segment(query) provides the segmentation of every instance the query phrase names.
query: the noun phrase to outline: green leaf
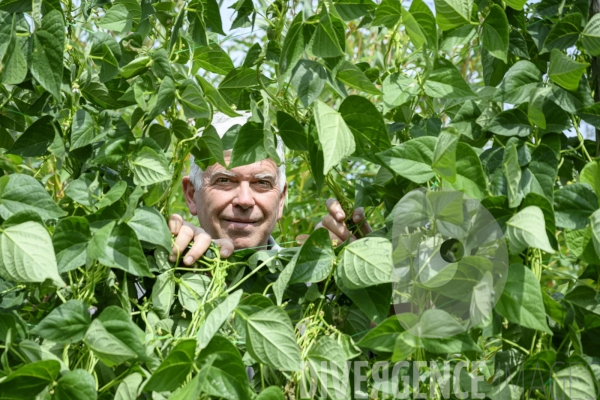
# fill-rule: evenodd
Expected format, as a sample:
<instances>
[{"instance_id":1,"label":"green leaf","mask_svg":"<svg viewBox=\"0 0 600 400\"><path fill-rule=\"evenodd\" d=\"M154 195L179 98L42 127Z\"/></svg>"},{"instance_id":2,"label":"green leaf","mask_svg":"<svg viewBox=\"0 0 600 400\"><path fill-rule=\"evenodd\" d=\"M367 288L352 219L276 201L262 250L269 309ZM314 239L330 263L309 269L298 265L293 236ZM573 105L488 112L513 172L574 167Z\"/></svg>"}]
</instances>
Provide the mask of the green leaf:
<instances>
[{"instance_id":1,"label":"green leaf","mask_svg":"<svg viewBox=\"0 0 600 400\"><path fill-rule=\"evenodd\" d=\"M350 298L369 319L377 324L384 320L388 315L390 311L390 304L392 297L392 283L385 283L382 284L359 289L350 289L346 287L341 288L344 294Z\"/></svg>"},{"instance_id":2,"label":"green leaf","mask_svg":"<svg viewBox=\"0 0 600 400\"><path fill-rule=\"evenodd\" d=\"M558 399L573 400L581 398L592 397L597 396L596 378L590 372L585 364L574 363L570 363L568 367L561 370L555 373L553 371L551 379L552 385L552 391L554 398Z\"/></svg>"},{"instance_id":3,"label":"green leaf","mask_svg":"<svg viewBox=\"0 0 600 400\"><path fill-rule=\"evenodd\" d=\"M30 125L25 132L20 135L9 150L10 153L26 157L34 157L44 155L48 153L48 148L55 139L56 134L52 116L47 115L40 118Z\"/></svg>"},{"instance_id":4,"label":"green leaf","mask_svg":"<svg viewBox=\"0 0 600 400\"><path fill-rule=\"evenodd\" d=\"M436 98L444 98L448 99L463 98L474 96L473 92L460 73L457 68L452 66L453 67L444 67L435 69L428 77L423 86L425 93L430 96Z\"/></svg>"},{"instance_id":5,"label":"green leaf","mask_svg":"<svg viewBox=\"0 0 600 400\"><path fill-rule=\"evenodd\" d=\"M443 32L464 25L469 24L471 19L471 11L473 7L473 2L469 0L435 0L436 20L438 25Z\"/></svg>"},{"instance_id":6,"label":"green leaf","mask_svg":"<svg viewBox=\"0 0 600 400\"><path fill-rule=\"evenodd\" d=\"M550 56L550 65L548 75L552 81L568 90L574 91L577 90L580 81L583 74L590 65L587 63L580 63L575 61L566 55L561 50L553 49Z\"/></svg>"},{"instance_id":7,"label":"green leaf","mask_svg":"<svg viewBox=\"0 0 600 400\"><path fill-rule=\"evenodd\" d=\"M514 64L506 73L499 87L496 95L493 101L500 101L512 104L518 104L528 102L531 96L531 92L541 85L542 81L541 74L538 68L532 62L521 60Z\"/></svg>"},{"instance_id":8,"label":"green leaf","mask_svg":"<svg viewBox=\"0 0 600 400\"><path fill-rule=\"evenodd\" d=\"M169 317L171 307L174 301L175 289L175 281L170 271L167 271L159 275L158 275L152 289L152 303L153 309L157 314L160 317L164 319Z\"/></svg>"},{"instance_id":9,"label":"green leaf","mask_svg":"<svg viewBox=\"0 0 600 400\"><path fill-rule=\"evenodd\" d=\"M148 56L141 56L136 58L121 68L120 75L121 76L127 79L137 76L146 72L148 68L148 65L152 59Z\"/></svg>"},{"instance_id":10,"label":"green leaf","mask_svg":"<svg viewBox=\"0 0 600 400\"><path fill-rule=\"evenodd\" d=\"M361 17L375 10L377 6L372 0L339 0L334 3L335 4L335 8L338 13L344 21L350 21Z\"/></svg>"},{"instance_id":11,"label":"green leaf","mask_svg":"<svg viewBox=\"0 0 600 400\"><path fill-rule=\"evenodd\" d=\"M265 134L262 124L250 121L242 126L235 139L230 160L228 167L229 169L244 165L250 164L269 158L269 156L264 146L264 138Z\"/></svg>"},{"instance_id":12,"label":"green leaf","mask_svg":"<svg viewBox=\"0 0 600 400\"><path fill-rule=\"evenodd\" d=\"M390 353L394 351L395 343L398 336L406 330L401 325L396 315L394 315L386 319L371 330L364 336L361 339L357 344L357 346L378 352Z\"/></svg>"},{"instance_id":13,"label":"green leaf","mask_svg":"<svg viewBox=\"0 0 600 400\"><path fill-rule=\"evenodd\" d=\"M3 44L0 44L0 65L2 66L0 78L0 82L10 85L20 83L26 78L27 72L27 61L22 44L24 37L17 37L17 14L4 14L4 18L0 19L0 40Z\"/></svg>"},{"instance_id":14,"label":"green leaf","mask_svg":"<svg viewBox=\"0 0 600 400\"><path fill-rule=\"evenodd\" d=\"M290 278L289 284L305 282L318 282L322 281L329 276L335 256L329 237L329 232L325 229L315 229L286 267L286 268L292 268L293 272Z\"/></svg>"},{"instance_id":15,"label":"green leaf","mask_svg":"<svg viewBox=\"0 0 600 400\"><path fill-rule=\"evenodd\" d=\"M373 103L361 96L351 95L346 98L340 106L339 112L354 136L356 147L356 153L364 158L378 162L374 154L388 149L392 146L385 123L380 112Z\"/></svg>"},{"instance_id":16,"label":"green leaf","mask_svg":"<svg viewBox=\"0 0 600 400\"><path fill-rule=\"evenodd\" d=\"M308 60L299 60L292 72L290 83L295 90L305 107L309 107L320 95L325 85L327 78L327 74L324 67L317 62Z\"/></svg>"},{"instance_id":17,"label":"green leaf","mask_svg":"<svg viewBox=\"0 0 600 400\"><path fill-rule=\"evenodd\" d=\"M75 269L85 264L86 260L87 245L90 240L91 235L88 221L84 218L80 217L68 217L59 222L54 231L52 238L53 247L56 255L58 271L62 273Z\"/></svg>"},{"instance_id":18,"label":"green leaf","mask_svg":"<svg viewBox=\"0 0 600 400\"><path fill-rule=\"evenodd\" d=\"M399 73L395 73L387 76L382 83L382 90L383 94L382 98L384 106L384 111L394 108L406 103L420 93L420 87L417 81L411 78L409 78Z\"/></svg>"},{"instance_id":19,"label":"green leaf","mask_svg":"<svg viewBox=\"0 0 600 400\"><path fill-rule=\"evenodd\" d=\"M376 95L382 94L360 69L350 62L342 61L336 71L336 79L350 87L369 94Z\"/></svg>"},{"instance_id":20,"label":"green leaf","mask_svg":"<svg viewBox=\"0 0 600 400\"><path fill-rule=\"evenodd\" d=\"M58 272L57 265L51 238L44 226L35 222L29 221L6 228L0 235L0 248L2 256L0 258L0 274L5 279L23 282L42 282L47 279L51 279L57 286L65 286Z\"/></svg>"},{"instance_id":21,"label":"green leaf","mask_svg":"<svg viewBox=\"0 0 600 400\"><path fill-rule=\"evenodd\" d=\"M507 227L506 234L510 247L511 254L517 254L529 247L538 248L552 255L555 251L550 244L545 232L545 222L543 213L539 207L535 206L529 206L524 208L507 221Z\"/></svg>"},{"instance_id":22,"label":"green leaf","mask_svg":"<svg viewBox=\"0 0 600 400\"><path fill-rule=\"evenodd\" d=\"M423 31L421 27L417 21L410 12L402 8L401 11L402 22L416 50L420 49L427 41L427 34Z\"/></svg>"},{"instance_id":23,"label":"green leaf","mask_svg":"<svg viewBox=\"0 0 600 400\"><path fill-rule=\"evenodd\" d=\"M542 331L551 334L547 324L540 285L534 273L528 268L520 264L511 264L508 270L508 275L504 290L498 303L495 308L498 313L506 318L510 321L531 329Z\"/></svg>"},{"instance_id":24,"label":"green leaf","mask_svg":"<svg viewBox=\"0 0 600 400\"><path fill-rule=\"evenodd\" d=\"M147 121L150 121L155 118L164 111L173 105L175 97L175 85L173 80L170 76L165 76L159 87L157 95L157 99L155 105L146 118Z\"/></svg>"},{"instance_id":25,"label":"green leaf","mask_svg":"<svg viewBox=\"0 0 600 400\"><path fill-rule=\"evenodd\" d=\"M226 165L223 155L223 144L219 135L213 125L208 125L210 126L203 130L200 137L196 138L196 147L198 151L192 150L192 152L196 158L195 158L194 162L200 166L203 170L214 163L218 163L221 165Z\"/></svg>"},{"instance_id":26,"label":"green leaf","mask_svg":"<svg viewBox=\"0 0 600 400\"><path fill-rule=\"evenodd\" d=\"M0 398L5 399L14 399L35 398L45 388L54 381L60 371L60 365L58 361L52 360L45 360L27 364L12 373L0 383Z\"/></svg>"},{"instance_id":27,"label":"green leaf","mask_svg":"<svg viewBox=\"0 0 600 400\"><path fill-rule=\"evenodd\" d=\"M322 9L316 29L312 36L309 45L310 52L316 57L327 58L338 57L344 55L345 43L340 43L331 19L326 7L322 7Z\"/></svg>"},{"instance_id":28,"label":"green leaf","mask_svg":"<svg viewBox=\"0 0 600 400\"><path fill-rule=\"evenodd\" d=\"M142 376L139 372L134 372L124 378L119 385L116 392L114 400L136 400L137 396L138 389L143 380Z\"/></svg>"},{"instance_id":29,"label":"green leaf","mask_svg":"<svg viewBox=\"0 0 600 400\"><path fill-rule=\"evenodd\" d=\"M90 314L85 304L79 300L72 299L52 310L30 333L36 335L48 340L61 344L77 343L82 339L91 323L91 319Z\"/></svg>"},{"instance_id":30,"label":"green leaf","mask_svg":"<svg viewBox=\"0 0 600 400\"><path fill-rule=\"evenodd\" d=\"M146 186L165 181L171 180L172 176L165 158L162 154L158 154L154 149L144 146L137 154L135 158L131 161L131 165L134 175L134 184L142 186Z\"/></svg>"},{"instance_id":31,"label":"green leaf","mask_svg":"<svg viewBox=\"0 0 600 400\"><path fill-rule=\"evenodd\" d=\"M171 242L171 234L164 218L155 208L147 207L137 207L133 217L127 223L135 232L139 240L140 240L159 246L161 246L168 251L172 249Z\"/></svg>"},{"instance_id":32,"label":"green leaf","mask_svg":"<svg viewBox=\"0 0 600 400\"><path fill-rule=\"evenodd\" d=\"M307 151L308 149L308 138L301 124L290 115L282 111L277 111L277 125L279 133L285 144L290 150Z\"/></svg>"},{"instance_id":33,"label":"green leaf","mask_svg":"<svg viewBox=\"0 0 600 400\"><path fill-rule=\"evenodd\" d=\"M71 126L70 147L71 151L85 146L89 144L94 140L95 122L88 112L83 109L79 109L76 113Z\"/></svg>"},{"instance_id":34,"label":"green leaf","mask_svg":"<svg viewBox=\"0 0 600 400\"><path fill-rule=\"evenodd\" d=\"M32 75L40 84L45 89L54 96L57 101L61 102L60 92L62 80L65 36L65 27L62 13L57 10L52 10L43 17L41 27L35 31L32 37L32 48L30 70Z\"/></svg>"},{"instance_id":35,"label":"green leaf","mask_svg":"<svg viewBox=\"0 0 600 400\"><path fill-rule=\"evenodd\" d=\"M533 175L530 187L530 191L543 195L550 201L553 202L553 190L556 180L559 160L555 157L549 157L548 155L553 153L553 150L544 144L541 144L536 147L531 156L531 160L527 168Z\"/></svg>"},{"instance_id":36,"label":"green leaf","mask_svg":"<svg viewBox=\"0 0 600 400\"><path fill-rule=\"evenodd\" d=\"M191 80L185 80L181 87L180 92L179 101L187 118L210 118L210 110L199 87Z\"/></svg>"},{"instance_id":37,"label":"green leaf","mask_svg":"<svg viewBox=\"0 0 600 400\"><path fill-rule=\"evenodd\" d=\"M179 387L184 382L194 363L196 344L196 339L188 339L181 341L172 349L164 360L150 378L144 387L144 391L153 391L157 392L168 391L172 391Z\"/></svg>"},{"instance_id":38,"label":"green leaf","mask_svg":"<svg viewBox=\"0 0 600 400\"><path fill-rule=\"evenodd\" d=\"M112 335L124 344L136 354L138 359L143 360L147 359L145 347L142 343L145 335L143 331L132 321L130 312L117 306L107 306L97 318L102 324L108 333Z\"/></svg>"},{"instance_id":39,"label":"green leaf","mask_svg":"<svg viewBox=\"0 0 600 400\"><path fill-rule=\"evenodd\" d=\"M436 143L432 160L432 170L451 183L455 183L456 179L456 150L460 137L460 136L456 131L444 130L440 134Z\"/></svg>"},{"instance_id":40,"label":"green leaf","mask_svg":"<svg viewBox=\"0 0 600 400\"><path fill-rule=\"evenodd\" d=\"M228 54L218 45L214 43L212 43L207 46L201 46L194 49L193 55L193 59L196 66L210 72L222 75L226 75L234 69L234 66L232 61Z\"/></svg>"},{"instance_id":41,"label":"green leaf","mask_svg":"<svg viewBox=\"0 0 600 400\"><path fill-rule=\"evenodd\" d=\"M595 250L598 257L600 257L600 210L596 210L590 217L590 225L592 233L592 237Z\"/></svg>"},{"instance_id":42,"label":"green leaf","mask_svg":"<svg viewBox=\"0 0 600 400\"><path fill-rule=\"evenodd\" d=\"M581 28L581 14L577 13L570 13L565 16L556 23L552 25L552 27L545 39L540 53L550 52L553 49L564 50L572 46L577 42Z\"/></svg>"},{"instance_id":43,"label":"green leaf","mask_svg":"<svg viewBox=\"0 0 600 400\"><path fill-rule=\"evenodd\" d=\"M280 387L276 386L270 386L265 389L261 391L255 399L258 400L285 400L285 397Z\"/></svg>"},{"instance_id":44,"label":"green leaf","mask_svg":"<svg viewBox=\"0 0 600 400\"><path fill-rule=\"evenodd\" d=\"M392 249L391 244L387 239L383 238L372 237L360 239L351 243L344 248L339 260L338 271L341 282L341 286L350 289L360 289L393 281L393 276Z\"/></svg>"},{"instance_id":45,"label":"green leaf","mask_svg":"<svg viewBox=\"0 0 600 400\"><path fill-rule=\"evenodd\" d=\"M400 19L402 14L402 6L398 0L382 0L375 11L375 16L371 24L373 26L378 26L382 25L390 29L393 29Z\"/></svg>"},{"instance_id":46,"label":"green leaf","mask_svg":"<svg viewBox=\"0 0 600 400\"><path fill-rule=\"evenodd\" d=\"M510 0L506 1L506 3L508 6L514 9L519 11L523 9L524 5L525 5L527 0Z\"/></svg>"},{"instance_id":47,"label":"green leaf","mask_svg":"<svg viewBox=\"0 0 600 400\"><path fill-rule=\"evenodd\" d=\"M319 142L323 151L324 162L323 169L323 174L326 175L331 169L342 161L346 157L351 155L355 150L355 142L352 134L341 115L329 106L317 99L314 109L315 120Z\"/></svg>"},{"instance_id":48,"label":"green leaf","mask_svg":"<svg viewBox=\"0 0 600 400\"><path fill-rule=\"evenodd\" d=\"M65 194L74 201L82 205L93 208L101 194L102 190L96 177L94 174L89 173L87 174L83 174L77 179L72 181L65 190Z\"/></svg>"},{"instance_id":49,"label":"green leaf","mask_svg":"<svg viewBox=\"0 0 600 400\"><path fill-rule=\"evenodd\" d=\"M113 366L118 365L129 360L136 358L136 353L120 340L112 334L107 331L100 320L94 319L88 329L83 340L86 345L93 351L95 356L99 358L103 363L110 367Z\"/></svg>"},{"instance_id":50,"label":"green leaf","mask_svg":"<svg viewBox=\"0 0 600 400\"><path fill-rule=\"evenodd\" d=\"M582 43L587 52L592 56L600 56L600 14L595 14L589 21L585 27L582 33Z\"/></svg>"},{"instance_id":51,"label":"green leaf","mask_svg":"<svg viewBox=\"0 0 600 400\"><path fill-rule=\"evenodd\" d=\"M509 46L509 25L508 20L504 11L500 6L494 4L490 9L489 13L484 21L482 31L482 44L491 55L507 63L507 58Z\"/></svg>"},{"instance_id":52,"label":"green leaf","mask_svg":"<svg viewBox=\"0 0 600 400\"><path fill-rule=\"evenodd\" d=\"M303 13L301 10L295 17L290 26L286 35L283 43L279 60L279 69L281 74L286 74L291 68L295 66L297 62L301 57L306 45L303 30Z\"/></svg>"},{"instance_id":53,"label":"green leaf","mask_svg":"<svg viewBox=\"0 0 600 400\"><path fill-rule=\"evenodd\" d=\"M409 11L419 25L421 29L426 35L428 44L432 49L437 49L438 45L438 34L435 16L427 4L425 4L423 0L415 0L411 2Z\"/></svg>"},{"instance_id":54,"label":"green leaf","mask_svg":"<svg viewBox=\"0 0 600 400\"><path fill-rule=\"evenodd\" d=\"M331 337L321 336L310 349L306 356L312 380L319 382L319 386L322 398L339 399L350 399L350 380L348 379L349 367L346 361L343 350L338 342ZM326 393L322 392L324 388Z\"/></svg>"},{"instance_id":55,"label":"green leaf","mask_svg":"<svg viewBox=\"0 0 600 400\"><path fill-rule=\"evenodd\" d=\"M68 372L59 379L54 390L54 398L58 400L96 400L97 398L96 383L94 378L88 371L81 369L76 369Z\"/></svg>"},{"instance_id":56,"label":"green leaf","mask_svg":"<svg viewBox=\"0 0 600 400\"><path fill-rule=\"evenodd\" d=\"M554 196L554 206L556 217L556 222L557 226L570 229L582 229L586 227L592 214L598 207L598 200L592 189L587 184L575 183L563 187L555 191Z\"/></svg>"},{"instance_id":57,"label":"green leaf","mask_svg":"<svg viewBox=\"0 0 600 400\"><path fill-rule=\"evenodd\" d=\"M246 345L250 354L255 360L268 365L276 369L284 371L299 371L301 368L301 361L300 352L295 337L293 328L289 317L285 311L276 306L272 306L249 316L247 320L247 338Z\"/></svg>"},{"instance_id":58,"label":"green leaf","mask_svg":"<svg viewBox=\"0 0 600 400\"><path fill-rule=\"evenodd\" d=\"M525 137L531 134L533 128L530 124L526 114L521 110L517 108L503 111L495 116L490 122L486 129L489 131L502 136L512 136Z\"/></svg>"},{"instance_id":59,"label":"green leaf","mask_svg":"<svg viewBox=\"0 0 600 400\"><path fill-rule=\"evenodd\" d=\"M518 155L516 145L512 141L505 149L502 165L503 174L507 183L507 195L509 203L509 207L514 208L518 206L521 202L523 197L523 193L520 189L521 175L521 169L518 160Z\"/></svg>"},{"instance_id":60,"label":"green leaf","mask_svg":"<svg viewBox=\"0 0 600 400\"><path fill-rule=\"evenodd\" d=\"M129 13L129 11L125 5L121 4L114 4L98 22L97 25L105 29L110 30L117 32L123 32L131 30L133 21Z\"/></svg>"},{"instance_id":61,"label":"green leaf","mask_svg":"<svg viewBox=\"0 0 600 400\"><path fill-rule=\"evenodd\" d=\"M209 287L211 280L207 276L195 273L186 273L180 277L178 300L184 309L188 310L193 313L201 306L205 294Z\"/></svg>"},{"instance_id":62,"label":"green leaf","mask_svg":"<svg viewBox=\"0 0 600 400\"><path fill-rule=\"evenodd\" d=\"M38 214L44 219L53 219L65 216L66 212L62 211L53 201L42 185L35 179L30 176L22 174L13 174L0 178L0 216L5 219L20 211L32 211Z\"/></svg>"},{"instance_id":63,"label":"green leaf","mask_svg":"<svg viewBox=\"0 0 600 400\"><path fill-rule=\"evenodd\" d=\"M147 261L144 255L139 241L134 230L124 223L116 225L114 221L106 225L95 233L90 244L88 251L88 258L98 259L100 263L113 268L117 268L136 276L145 276L152 277Z\"/></svg>"},{"instance_id":64,"label":"green leaf","mask_svg":"<svg viewBox=\"0 0 600 400\"><path fill-rule=\"evenodd\" d=\"M206 348L201 351L196 364L201 366L201 370L200 375L206 369L206 381L202 388L203 392L210 396L228 399L229 400L249 400L249 383L244 364L237 348L229 339L217 334L210 342Z\"/></svg>"},{"instance_id":65,"label":"green leaf","mask_svg":"<svg viewBox=\"0 0 600 400\"><path fill-rule=\"evenodd\" d=\"M399 175L416 183L423 183L436 176L431 167L437 138L428 136L424 136L409 140L399 145L385 151L376 155L387 168Z\"/></svg>"},{"instance_id":66,"label":"green leaf","mask_svg":"<svg viewBox=\"0 0 600 400\"><path fill-rule=\"evenodd\" d=\"M127 183L124 181L118 181L107 193L102 196L100 200L96 205L97 209L101 209L109 206L113 204L119 200L124 195L127 188Z\"/></svg>"},{"instance_id":67,"label":"green leaf","mask_svg":"<svg viewBox=\"0 0 600 400\"><path fill-rule=\"evenodd\" d=\"M223 98L219 92L209 83L204 79L198 75L195 76L202 89L207 100L215 107L220 111L228 116L233 117L239 116L230 106Z\"/></svg>"},{"instance_id":68,"label":"green leaf","mask_svg":"<svg viewBox=\"0 0 600 400\"><path fill-rule=\"evenodd\" d=\"M242 290L238 290L227 296L218 306L217 306L212 310L204 322L200 327L197 334L198 346L201 350L206 347L214 336L229 317L240 301L243 292Z\"/></svg>"}]
</instances>

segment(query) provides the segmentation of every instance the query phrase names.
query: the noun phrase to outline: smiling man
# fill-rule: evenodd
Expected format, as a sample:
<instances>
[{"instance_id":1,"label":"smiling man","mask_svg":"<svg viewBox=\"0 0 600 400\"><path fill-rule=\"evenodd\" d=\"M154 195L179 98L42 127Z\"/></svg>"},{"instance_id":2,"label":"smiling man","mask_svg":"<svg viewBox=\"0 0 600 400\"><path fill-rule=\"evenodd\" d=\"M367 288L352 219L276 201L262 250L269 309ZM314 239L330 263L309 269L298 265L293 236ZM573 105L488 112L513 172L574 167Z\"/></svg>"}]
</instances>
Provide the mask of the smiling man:
<instances>
[{"instance_id":1,"label":"smiling man","mask_svg":"<svg viewBox=\"0 0 600 400\"><path fill-rule=\"evenodd\" d=\"M200 228L182 219L180 215L174 214L170 217L169 228L176 237L170 261L175 261L193 240L193 245L184 256L183 264L192 265L208 248L213 240L220 246L221 257L228 258L235 249L264 247L269 248L278 247L271 236L277 222L282 217L287 189L285 170L285 163L278 167L272 159L266 159L255 163L229 169L217 163L210 166L204 172L192 161L189 176L184 177L182 183L186 202L191 214L198 217ZM345 217L340 204L331 198L327 203L329 214L316 226L328 229L332 239L342 243L351 235L344 223ZM230 118L222 114L216 114L213 120L213 125L221 138L232 125L245 123L250 115L234 118ZM364 213L362 209L356 209L353 218L356 223L364 222ZM284 160L283 143L278 139L277 154L280 159ZM228 165L232 151L227 149L224 153L224 160ZM366 221L361 228L364 234L368 233L371 229Z\"/></svg>"}]
</instances>

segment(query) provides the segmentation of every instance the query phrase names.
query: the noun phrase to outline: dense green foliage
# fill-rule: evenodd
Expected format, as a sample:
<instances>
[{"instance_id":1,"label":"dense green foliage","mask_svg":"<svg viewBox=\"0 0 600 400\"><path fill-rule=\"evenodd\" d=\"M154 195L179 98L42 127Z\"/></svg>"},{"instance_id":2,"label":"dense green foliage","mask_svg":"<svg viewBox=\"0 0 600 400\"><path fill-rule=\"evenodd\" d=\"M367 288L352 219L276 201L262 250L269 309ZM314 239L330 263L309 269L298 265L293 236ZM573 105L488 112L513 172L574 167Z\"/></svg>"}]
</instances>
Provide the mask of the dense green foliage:
<instances>
[{"instance_id":1,"label":"dense green foliage","mask_svg":"<svg viewBox=\"0 0 600 400\"><path fill-rule=\"evenodd\" d=\"M214 0L167 1L137 0L4 0L0 2L0 377L0 398L75 399L195 398L258 399L300 398L302 382L321 382L318 397L357 398L353 388L340 394L333 385L342 372L324 360L343 365L346 360L381 361L481 361L483 365L462 370L466 377L483 374L480 390L489 398L572 398L598 395L599 367L590 363L600 359L600 164L597 144L580 133L582 120L600 129L600 103L594 102L600 44L600 15L590 15L588 0L544 0L532 5L523 0L435 0L435 13L421 0L413 0L408 9L397 0L332 0L316 2L258 2L239 0L227 11ZM412 336L389 310L392 299L392 209L404 195L419 187L456 189L479 201L491 212L505 234L511 258L506 285L493 312L480 323L453 337ZM231 165L243 165L269 157L276 160L275 133L282 138L288 150L289 199L275 235L284 251L246 249L223 261L212 250L191 269L168 261L172 240L164 219L173 212L187 213L179 185L191 153L203 168L221 159L223 149L232 148ZM301 247L286 247L298 234L308 233L326 212L323 199L334 195L347 211L362 206L376 231L367 238L333 247L325 230L315 230ZM251 121L219 138L210 124L216 111L235 117L237 109L252 111ZM403 389L436 398L443 389L426 381L399 381ZM437 314L442 328L459 323L448 314ZM222 20L232 11L232 32L224 32ZM525 375L504 375L504 367L523 370ZM370 394L371 379L360 390ZM472 282L456 290L473 290ZM249 382L245 367L255 373Z\"/></svg>"}]
</instances>

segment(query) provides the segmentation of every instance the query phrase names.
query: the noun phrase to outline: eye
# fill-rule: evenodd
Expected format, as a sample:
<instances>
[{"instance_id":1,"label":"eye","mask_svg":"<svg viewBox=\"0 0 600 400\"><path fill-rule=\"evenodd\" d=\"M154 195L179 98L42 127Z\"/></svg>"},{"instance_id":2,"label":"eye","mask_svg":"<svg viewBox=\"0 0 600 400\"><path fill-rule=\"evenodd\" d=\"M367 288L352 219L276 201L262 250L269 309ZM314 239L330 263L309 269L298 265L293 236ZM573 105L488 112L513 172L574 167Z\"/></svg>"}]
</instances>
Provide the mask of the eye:
<instances>
[{"instance_id":1,"label":"eye","mask_svg":"<svg viewBox=\"0 0 600 400\"><path fill-rule=\"evenodd\" d=\"M221 177L222 178L217 178L216 183L219 184L225 184L230 182L229 178Z\"/></svg>"},{"instance_id":2,"label":"eye","mask_svg":"<svg viewBox=\"0 0 600 400\"><path fill-rule=\"evenodd\" d=\"M266 180L259 180L258 183L261 187L270 188L272 186L270 181Z\"/></svg>"}]
</instances>

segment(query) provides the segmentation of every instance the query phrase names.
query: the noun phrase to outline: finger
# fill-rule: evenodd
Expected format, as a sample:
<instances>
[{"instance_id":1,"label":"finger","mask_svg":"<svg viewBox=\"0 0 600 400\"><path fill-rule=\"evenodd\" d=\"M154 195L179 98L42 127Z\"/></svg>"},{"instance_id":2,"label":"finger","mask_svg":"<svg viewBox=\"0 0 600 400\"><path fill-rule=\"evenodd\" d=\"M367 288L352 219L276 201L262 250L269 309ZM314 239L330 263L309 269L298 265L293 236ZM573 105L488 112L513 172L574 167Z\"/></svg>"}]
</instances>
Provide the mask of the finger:
<instances>
[{"instance_id":1,"label":"finger","mask_svg":"<svg viewBox=\"0 0 600 400\"><path fill-rule=\"evenodd\" d=\"M322 221L323 228L324 227L340 238L344 241L348 238L351 234L343 221L339 222L330 215L326 215Z\"/></svg>"},{"instance_id":2,"label":"finger","mask_svg":"<svg viewBox=\"0 0 600 400\"><path fill-rule=\"evenodd\" d=\"M296 240L297 244L301 245L308 239L310 235L306 234L301 234L296 237Z\"/></svg>"},{"instance_id":3,"label":"finger","mask_svg":"<svg viewBox=\"0 0 600 400\"><path fill-rule=\"evenodd\" d=\"M315 226L315 230L322 228L323 228L327 229L328 233L330 237L330 240L334 246L336 246L344 242L344 240L343 240L332 232L331 231L323 226L322 221ZM310 235L306 235L307 237Z\"/></svg>"},{"instance_id":4,"label":"finger","mask_svg":"<svg viewBox=\"0 0 600 400\"><path fill-rule=\"evenodd\" d=\"M337 221L342 222L344 221L346 217L341 205L336 199L331 198L326 201L326 205L329 212Z\"/></svg>"},{"instance_id":5,"label":"finger","mask_svg":"<svg viewBox=\"0 0 600 400\"><path fill-rule=\"evenodd\" d=\"M175 239L175 243L172 249L172 254L169 259L173 262L178 258L187 247L192 240L197 234L196 230L201 230L190 224L185 221L179 230Z\"/></svg>"},{"instance_id":6,"label":"finger","mask_svg":"<svg viewBox=\"0 0 600 400\"><path fill-rule=\"evenodd\" d=\"M232 255L232 254L234 250L234 245L230 239L222 238L224 239L217 239L213 241L218 244L220 248L220 254L222 258L227 258Z\"/></svg>"},{"instance_id":7,"label":"finger","mask_svg":"<svg viewBox=\"0 0 600 400\"><path fill-rule=\"evenodd\" d=\"M193 239L194 239L194 243L191 248L184 257L183 262L186 265L191 265L197 261L206 251L210 247L211 243L211 237L207 233L203 232L197 232Z\"/></svg>"},{"instance_id":8,"label":"finger","mask_svg":"<svg viewBox=\"0 0 600 400\"><path fill-rule=\"evenodd\" d=\"M172 214L169 219L168 224L169 229L170 231L173 235L177 235L183 224L183 218L178 214Z\"/></svg>"},{"instance_id":9,"label":"finger","mask_svg":"<svg viewBox=\"0 0 600 400\"><path fill-rule=\"evenodd\" d=\"M362 238L371 232L372 232L372 229L366 219L363 207L358 207L360 208L355 209L353 215L353 220L359 227L359 231L361 235Z\"/></svg>"}]
</instances>

